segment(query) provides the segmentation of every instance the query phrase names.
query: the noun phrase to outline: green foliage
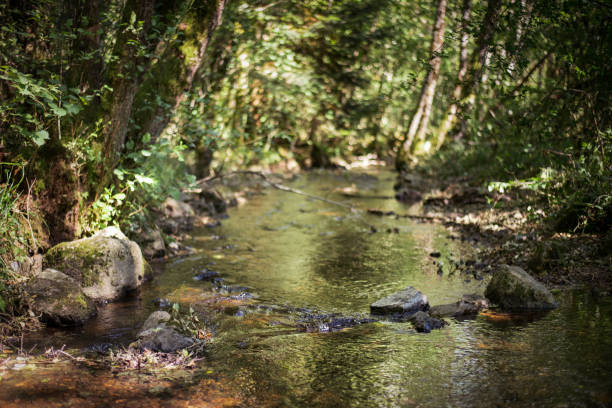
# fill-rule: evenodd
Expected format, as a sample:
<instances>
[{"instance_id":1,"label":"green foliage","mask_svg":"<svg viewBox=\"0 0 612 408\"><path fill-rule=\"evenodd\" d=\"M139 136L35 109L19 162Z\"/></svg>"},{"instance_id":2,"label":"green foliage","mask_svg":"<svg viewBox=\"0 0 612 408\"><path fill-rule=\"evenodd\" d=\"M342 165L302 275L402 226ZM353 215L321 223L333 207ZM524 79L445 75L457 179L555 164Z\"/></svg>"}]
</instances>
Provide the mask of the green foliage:
<instances>
[{"instance_id":1,"label":"green foliage","mask_svg":"<svg viewBox=\"0 0 612 408\"><path fill-rule=\"evenodd\" d=\"M12 176L12 172L4 167L15 167L5 163L0 163L0 167L5 171L5 183L0 184L0 311L5 312L11 299L10 295L12 291L7 282L13 277L13 272L9 264L15 260L21 260L26 256L27 241L20 232L22 227L18 214L17 204L19 197L18 187L23 178L17 180ZM19 172L22 176L24 172Z\"/></svg>"},{"instance_id":2,"label":"green foliage","mask_svg":"<svg viewBox=\"0 0 612 408\"><path fill-rule=\"evenodd\" d=\"M15 136L11 139L11 145L19 145L41 147L49 138L48 129L62 119L79 113L89 98L81 97L78 89L68 89L55 83L35 79L31 75L25 74L10 66L0 66L0 79L5 80L7 85L11 87L14 95L3 103L0 108L0 118L10 126L8 130Z\"/></svg>"},{"instance_id":3,"label":"green foliage","mask_svg":"<svg viewBox=\"0 0 612 408\"><path fill-rule=\"evenodd\" d=\"M224 25L216 33L204 75L203 93L192 96L190 107L201 119L202 124L213 124L216 135L214 146L218 163L244 166L296 160L303 166L329 165L331 158L342 158L350 161L351 156L375 151L382 156L389 156L391 141L403 128L416 77L424 73L422 61L426 55L418 45L427 32L428 26L413 23L428 12L429 2L416 1L411 4L376 0L345 0L326 3L315 1L265 2L257 5L243 2L229 4L224 15ZM193 124L193 116L184 115L182 123Z\"/></svg>"}]
</instances>

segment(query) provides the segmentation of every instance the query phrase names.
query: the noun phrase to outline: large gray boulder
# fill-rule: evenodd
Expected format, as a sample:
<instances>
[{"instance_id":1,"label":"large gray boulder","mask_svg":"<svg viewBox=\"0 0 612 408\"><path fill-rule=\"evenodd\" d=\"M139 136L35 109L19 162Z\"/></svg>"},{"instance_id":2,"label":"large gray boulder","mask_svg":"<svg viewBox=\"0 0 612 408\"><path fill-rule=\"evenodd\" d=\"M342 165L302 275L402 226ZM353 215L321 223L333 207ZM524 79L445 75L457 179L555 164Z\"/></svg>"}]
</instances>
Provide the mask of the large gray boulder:
<instances>
[{"instance_id":1,"label":"large gray boulder","mask_svg":"<svg viewBox=\"0 0 612 408\"><path fill-rule=\"evenodd\" d=\"M506 310L540 310L553 309L557 307L557 303L548 289L541 283L536 280L521 268L515 266L501 265L494 274L485 292L485 296L494 303Z\"/></svg>"},{"instance_id":2,"label":"large gray boulder","mask_svg":"<svg viewBox=\"0 0 612 408\"><path fill-rule=\"evenodd\" d=\"M31 307L35 313L41 315L41 320L51 325L66 326L82 325L86 321L94 317L97 313L96 306L92 299L85 294L76 280L65 274L53 269L45 269L45 270L33 276L26 285L25 290L33 298Z\"/></svg>"},{"instance_id":3,"label":"large gray boulder","mask_svg":"<svg viewBox=\"0 0 612 408\"><path fill-rule=\"evenodd\" d=\"M391 314L407 314L414 313L418 311L427 311L429 308L429 304L426 295L417 290L413 287L407 287L373 303L370 307L372 314L380 315Z\"/></svg>"},{"instance_id":4,"label":"large gray boulder","mask_svg":"<svg viewBox=\"0 0 612 408\"><path fill-rule=\"evenodd\" d=\"M479 311L488 307L488 300L479 295L473 294L463 295L461 300L451 304L440 305L432 306L429 312L432 317L461 317L475 315L479 313Z\"/></svg>"},{"instance_id":5,"label":"large gray boulder","mask_svg":"<svg viewBox=\"0 0 612 408\"><path fill-rule=\"evenodd\" d=\"M82 287L85 294L97 301L109 301L118 299L128 291L138 288L142 284L144 273L144 263L140 248L135 242L128 240L120 230L114 227L108 227L91 237L62 243L50 249L44 256L44 266L60 270L77 281Z\"/></svg>"},{"instance_id":6,"label":"large gray boulder","mask_svg":"<svg viewBox=\"0 0 612 408\"><path fill-rule=\"evenodd\" d=\"M175 328L166 324L171 318L170 314L164 311L156 311L149 316L143 325L142 329L138 335L137 341L131 344L130 347L140 349L146 349L157 352L169 353L192 346L196 342L191 338L184 335Z\"/></svg>"}]
</instances>

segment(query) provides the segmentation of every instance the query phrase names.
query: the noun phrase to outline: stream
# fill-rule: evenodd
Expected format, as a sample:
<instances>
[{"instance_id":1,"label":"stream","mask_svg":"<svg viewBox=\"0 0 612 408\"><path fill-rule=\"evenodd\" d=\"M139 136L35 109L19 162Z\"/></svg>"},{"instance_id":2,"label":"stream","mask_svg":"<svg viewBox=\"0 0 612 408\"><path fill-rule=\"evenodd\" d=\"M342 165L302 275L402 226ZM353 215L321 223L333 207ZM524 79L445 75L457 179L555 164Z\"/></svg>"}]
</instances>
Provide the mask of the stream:
<instances>
[{"instance_id":1,"label":"stream","mask_svg":"<svg viewBox=\"0 0 612 408\"><path fill-rule=\"evenodd\" d=\"M334 200L352 204L363 211L354 211L271 188L249 198L248 204L231 209L220 227L193 230L187 244L194 248L194 254L155 265L155 278L144 284L138 296L101 307L98 318L78 330L45 329L25 339L24 348L40 353L49 347L84 350L130 344L148 314L157 309L154 300L160 298L192 306L213 329L213 340L205 356L194 369L158 374L135 371L104 370L81 362L64 361L53 364L31 364L0 372L0 407L52 406L201 407L229 406L296 407L603 407L612 405L612 297L596 297L587 290L567 290L554 292L560 307L548 313L512 315L487 311L472 319L448 321L450 325L427 334L417 333L409 323L369 319L369 304L406 286L413 286L427 295L431 305L450 303L469 293L484 294L489 275L449 274L449 259L470 259L472 249L438 225L366 214L367 207L404 213L409 210L391 198L395 175L384 168L343 172L316 172L303 174L287 185ZM347 198L335 190L353 186L365 197ZM195 281L194 276L203 270L219 272L215 279ZM444 265L441 276L430 253L439 251Z\"/></svg>"}]
</instances>

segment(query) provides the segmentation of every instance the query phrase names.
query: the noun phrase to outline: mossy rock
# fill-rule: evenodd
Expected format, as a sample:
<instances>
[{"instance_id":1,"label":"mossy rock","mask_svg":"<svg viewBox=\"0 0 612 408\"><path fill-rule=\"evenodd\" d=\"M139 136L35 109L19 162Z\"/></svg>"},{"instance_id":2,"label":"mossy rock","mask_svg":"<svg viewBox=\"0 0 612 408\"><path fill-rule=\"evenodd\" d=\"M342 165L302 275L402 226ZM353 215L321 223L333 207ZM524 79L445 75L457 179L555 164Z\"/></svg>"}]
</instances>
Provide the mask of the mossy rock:
<instances>
[{"instance_id":1,"label":"mossy rock","mask_svg":"<svg viewBox=\"0 0 612 408\"><path fill-rule=\"evenodd\" d=\"M536 280L521 268L515 266L501 265L495 273L485 291L485 295L489 300L498 305L505 310L542 310L553 309L557 307L557 303L548 289L541 283Z\"/></svg>"},{"instance_id":2,"label":"mossy rock","mask_svg":"<svg viewBox=\"0 0 612 408\"><path fill-rule=\"evenodd\" d=\"M33 311L41 316L41 320L51 325L62 326L68 326L81 325L86 321L94 317L97 313L96 306L93 300L85 294L77 281L69 276L63 273L53 269L46 269L33 277L26 286L26 292L33 298L32 305Z\"/></svg>"},{"instance_id":3,"label":"mossy rock","mask_svg":"<svg viewBox=\"0 0 612 408\"><path fill-rule=\"evenodd\" d=\"M59 244L49 250L44 257L44 267L60 270L77 281L83 288L84 293L93 299L99 301L105 301L118 299L128 291L136 289L141 285L144 275L144 263L139 246L134 242L127 239L117 228L109 227L91 237Z\"/></svg>"}]
</instances>

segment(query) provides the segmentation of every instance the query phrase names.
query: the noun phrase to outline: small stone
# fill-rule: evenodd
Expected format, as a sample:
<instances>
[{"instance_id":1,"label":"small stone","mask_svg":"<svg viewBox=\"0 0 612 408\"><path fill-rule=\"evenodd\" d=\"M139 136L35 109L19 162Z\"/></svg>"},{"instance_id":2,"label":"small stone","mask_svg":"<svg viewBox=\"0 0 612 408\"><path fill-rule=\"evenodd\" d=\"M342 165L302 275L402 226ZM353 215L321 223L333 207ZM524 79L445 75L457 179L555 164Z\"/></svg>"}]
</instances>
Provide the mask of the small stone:
<instances>
[{"instance_id":1,"label":"small stone","mask_svg":"<svg viewBox=\"0 0 612 408\"><path fill-rule=\"evenodd\" d=\"M164 311L156 311L151 313L144 323L141 331L145 331L153 328L158 326L162 323L164 323L170 320L172 316L168 312Z\"/></svg>"},{"instance_id":2,"label":"small stone","mask_svg":"<svg viewBox=\"0 0 612 408\"><path fill-rule=\"evenodd\" d=\"M153 300L153 303L158 307L163 309L168 308L172 306L172 302L169 299L165 298L157 298Z\"/></svg>"},{"instance_id":3,"label":"small stone","mask_svg":"<svg viewBox=\"0 0 612 408\"><path fill-rule=\"evenodd\" d=\"M163 311L156 311L149 316L143 325L142 329L138 335L138 340L130 345L130 347L140 349L148 349L152 351L169 353L192 346L195 342L193 339L180 333L176 328L165 324L171 319L170 313Z\"/></svg>"}]
</instances>

